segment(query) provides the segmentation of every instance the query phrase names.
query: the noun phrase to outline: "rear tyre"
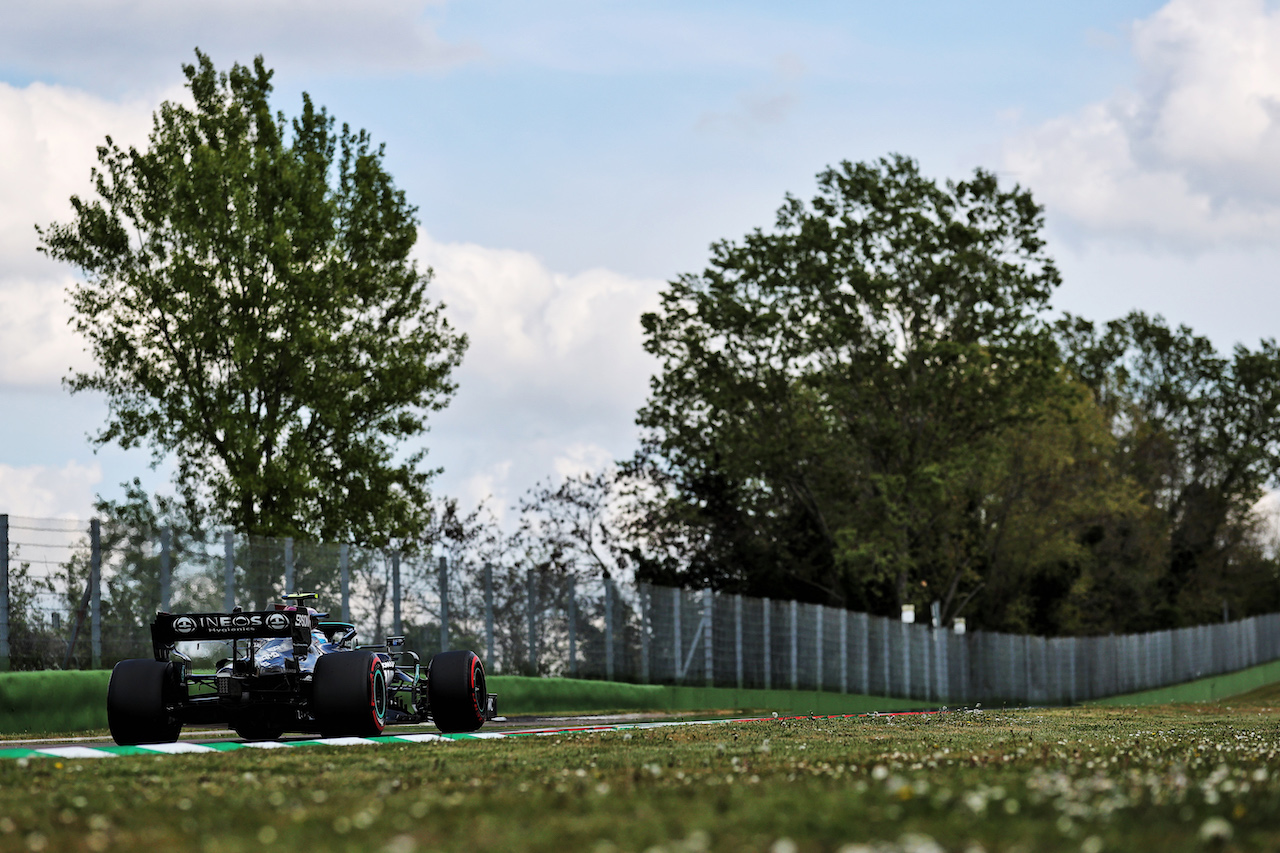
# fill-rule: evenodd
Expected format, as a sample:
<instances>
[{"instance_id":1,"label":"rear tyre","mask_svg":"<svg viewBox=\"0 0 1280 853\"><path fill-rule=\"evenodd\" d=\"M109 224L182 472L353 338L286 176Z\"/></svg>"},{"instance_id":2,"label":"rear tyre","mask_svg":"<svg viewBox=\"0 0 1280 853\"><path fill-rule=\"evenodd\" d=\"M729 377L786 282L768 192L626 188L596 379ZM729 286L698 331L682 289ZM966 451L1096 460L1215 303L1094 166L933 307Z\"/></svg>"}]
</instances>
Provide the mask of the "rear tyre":
<instances>
[{"instance_id":1,"label":"rear tyre","mask_svg":"<svg viewBox=\"0 0 1280 853\"><path fill-rule=\"evenodd\" d=\"M182 729L182 723L171 716L166 704L176 696L178 688L176 673L170 663L148 659L132 659L118 662L113 669L108 688L107 701L108 724L113 740L120 745L132 745L156 743L170 743L176 741Z\"/></svg>"},{"instance_id":2,"label":"rear tyre","mask_svg":"<svg viewBox=\"0 0 1280 853\"><path fill-rule=\"evenodd\" d=\"M380 735L385 725L388 700L386 680L381 661L373 653L365 651L333 652L318 657L314 671L313 682L312 711L324 737L371 737Z\"/></svg>"},{"instance_id":3,"label":"rear tyre","mask_svg":"<svg viewBox=\"0 0 1280 853\"><path fill-rule=\"evenodd\" d=\"M484 670L481 661L473 651L458 650L445 652L435 655L428 664L427 681L429 705L433 722L443 733L463 733L477 731L485 721L485 708L488 696Z\"/></svg>"}]
</instances>

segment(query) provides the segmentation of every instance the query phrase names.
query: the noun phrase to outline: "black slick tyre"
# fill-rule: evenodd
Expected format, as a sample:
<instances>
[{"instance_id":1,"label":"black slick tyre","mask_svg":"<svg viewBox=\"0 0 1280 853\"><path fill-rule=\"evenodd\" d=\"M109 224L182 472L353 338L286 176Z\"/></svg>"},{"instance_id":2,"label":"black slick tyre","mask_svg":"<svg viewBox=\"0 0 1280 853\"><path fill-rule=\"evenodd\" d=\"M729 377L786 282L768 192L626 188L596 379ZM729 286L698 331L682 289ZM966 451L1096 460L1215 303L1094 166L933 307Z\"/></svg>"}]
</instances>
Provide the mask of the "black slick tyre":
<instances>
[{"instance_id":1,"label":"black slick tyre","mask_svg":"<svg viewBox=\"0 0 1280 853\"><path fill-rule=\"evenodd\" d=\"M364 651L326 653L317 660L313 675L312 712L324 737L371 737L380 735L385 725L388 702L387 684L381 661L373 653Z\"/></svg>"},{"instance_id":2,"label":"black slick tyre","mask_svg":"<svg viewBox=\"0 0 1280 853\"><path fill-rule=\"evenodd\" d=\"M131 659L118 662L113 669L108 688L107 701L108 724L113 740L120 745L131 745L175 742L183 728L181 722L173 718L166 706L177 691L177 679L170 663L148 659Z\"/></svg>"},{"instance_id":3,"label":"black slick tyre","mask_svg":"<svg viewBox=\"0 0 1280 853\"><path fill-rule=\"evenodd\" d=\"M444 733L466 733L478 730L485 721L485 708L488 696L484 670L481 661L474 652L463 650L443 652L434 656L428 665L427 680L429 706L433 722Z\"/></svg>"}]
</instances>

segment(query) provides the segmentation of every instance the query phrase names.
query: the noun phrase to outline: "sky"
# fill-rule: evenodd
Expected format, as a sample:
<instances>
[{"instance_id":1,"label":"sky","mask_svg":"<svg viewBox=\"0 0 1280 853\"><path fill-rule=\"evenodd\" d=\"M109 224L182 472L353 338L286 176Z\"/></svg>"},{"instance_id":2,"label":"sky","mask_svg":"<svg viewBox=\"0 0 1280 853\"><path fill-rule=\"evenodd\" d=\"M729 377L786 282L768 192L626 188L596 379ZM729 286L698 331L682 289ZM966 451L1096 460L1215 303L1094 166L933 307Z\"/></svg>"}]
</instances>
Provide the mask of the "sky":
<instances>
[{"instance_id":1,"label":"sky","mask_svg":"<svg viewBox=\"0 0 1280 853\"><path fill-rule=\"evenodd\" d=\"M78 273L38 255L35 226L69 219L69 195L87 193L96 147L106 137L142 147L159 103L184 98L181 67L203 49L221 70L259 55L276 71L274 106L293 115L304 91L338 118L386 143L386 166L420 212L417 260L435 272L431 290L470 340L453 401L422 439L431 465L444 467L433 489L471 506L483 500L502 518L532 485L628 457L637 444L634 420L655 365L643 351L639 316L655 305L664 281L704 268L710 243L770 226L785 194L811 195L815 174L830 164L906 153L931 177L961 179L980 166L1031 189L1046 211L1048 245L1064 276L1053 307L1102 322L1138 308L1193 327L1223 349L1277 335L1280 291L1273 283L1280 247L1280 9L1259 0L1083 0L1070 4L903 2L720 3L522 2L205 0L49 0L0 8L0 514L87 519L96 495L118 499L124 482L138 476L152 490L167 490L168 468L143 449L94 448L89 439L108 414L102 398L66 393L61 378L93 364L67 320L66 290Z\"/></svg>"}]
</instances>

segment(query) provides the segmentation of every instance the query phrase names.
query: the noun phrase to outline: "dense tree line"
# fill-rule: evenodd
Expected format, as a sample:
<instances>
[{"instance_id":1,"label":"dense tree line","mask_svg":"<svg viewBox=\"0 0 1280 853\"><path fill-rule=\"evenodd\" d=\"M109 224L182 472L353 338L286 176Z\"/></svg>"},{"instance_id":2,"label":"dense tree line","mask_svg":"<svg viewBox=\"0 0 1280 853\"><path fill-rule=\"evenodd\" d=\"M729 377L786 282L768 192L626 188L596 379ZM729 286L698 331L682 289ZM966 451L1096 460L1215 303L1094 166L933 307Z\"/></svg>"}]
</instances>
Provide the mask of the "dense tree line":
<instances>
[{"instance_id":1,"label":"dense tree line","mask_svg":"<svg viewBox=\"0 0 1280 853\"><path fill-rule=\"evenodd\" d=\"M707 270L671 281L658 310L644 317L647 349L662 363L639 419L645 444L626 471L638 509L632 528L639 577L893 613L900 605L941 603L944 622L961 615L981 627L1048 634L1146 630L1274 609L1280 604L1280 585L1267 525L1254 508L1279 471L1280 357L1272 340L1222 356L1202 337L1139 312L1100 327L1078 318L1048 319L1049 300L1060 279L1044 249L1042 211L1024 188L1002 189L993 174L978 170L970 180L942 185L921 175L913 160L897 157L826 170L810 203L788 196L774 229L715 244Z\"/></svg>"}]
</instances>

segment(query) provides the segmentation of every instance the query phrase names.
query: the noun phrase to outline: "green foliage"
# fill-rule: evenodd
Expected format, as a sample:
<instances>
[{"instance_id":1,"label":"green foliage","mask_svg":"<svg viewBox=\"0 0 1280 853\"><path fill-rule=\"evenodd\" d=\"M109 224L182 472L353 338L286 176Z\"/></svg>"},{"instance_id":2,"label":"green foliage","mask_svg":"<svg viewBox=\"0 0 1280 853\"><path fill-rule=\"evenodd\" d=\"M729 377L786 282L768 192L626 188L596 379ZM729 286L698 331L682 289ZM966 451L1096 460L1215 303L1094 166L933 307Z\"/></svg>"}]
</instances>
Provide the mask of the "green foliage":
<instances>
[{"instance_id":1,"label":"green foliage","mask_svg":"<svg viewBox=\"0 0 1280 853\"><path fill-rule=\"evenodd\" d=\"M270 110L271 74L261 60L218 74L207 56L197 51L198 63L184 68L194 107L166 101L156 115L147 150L122 149L108 138L93 174L96 199L72 198L74 218L41 230L43 251L84 271L87 280L73 289L74 325L89 341L98 368L66 380L72 392L101 392L110 404L109 420L95 438L97 444L150 445L157 461L172 455L176 480L189 512L258 535L308 534L319 539L380 542L416 532L431 473L421 468L424 451L397 457L397 445L424 432L427 413L443 407L454 389L450 376L466 345L426 295L429 277L409 257L416 238L415 211L383 167L383 152L364 131L334 130L334 120L304 94L301 114L291 120Z\"/></svg>"},{"instance_id":2,"label":"green foliage","mask_svg":"<svg viewBox=\"0 0 1280 853\"><path fill-rule=\"evenodd\" d=\"M979 170L970 181L940 185L920 175L914 161L897 157L824 171L811 203L787 197L774 230L714 244L708 269L670 282L658 311L645 316L646 348L662 362L638 421L646 431L642 449L627 471L639 514L639 577L781 598L800 598L894 615L901 604L940 604L944 623L963 613L977 627L1045 634L1151 630L1280 608L1276 554L1254 505L1280 474L1280 351L1272 340L1221 357L1206 339L1138 313L1100 329L1073 316L1051 325L1044 318L1059 275L1043 249L1041 210L1024 189L1001 190L993 175Z\"/></svg>"},{"instance_id":3,"label":"green foliage","mask_svg":"<svg viewBox=\"0 0 1280 853\"><path fill-rule=\"evenodd\" d=\"M915 162L899 157L872 164L843 164L818 176L818 194L809 205L791 197L778 213L777 229L714 245L709 269L671 282L659 311L645 316L646 346L663 364L639 421L649 432L639 464L665 491L649 522L691 567L675 577L763 595L795 596L884 610L952 586L953 600L978 548L979 487L1006 430L1044 418L1061 383L1051 362L1052 339L1038 317L1059 279L1040 238L1041 212L1024 190L1002 191L993 175L980 171L969 181L941 186L919 174ZM650 562L641 572L663 580L663 567Z\"/></svg>"}]
</instances>

